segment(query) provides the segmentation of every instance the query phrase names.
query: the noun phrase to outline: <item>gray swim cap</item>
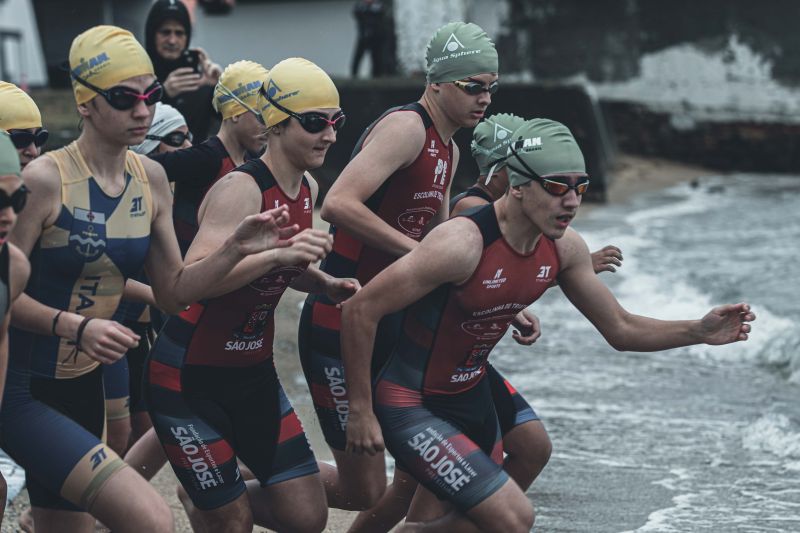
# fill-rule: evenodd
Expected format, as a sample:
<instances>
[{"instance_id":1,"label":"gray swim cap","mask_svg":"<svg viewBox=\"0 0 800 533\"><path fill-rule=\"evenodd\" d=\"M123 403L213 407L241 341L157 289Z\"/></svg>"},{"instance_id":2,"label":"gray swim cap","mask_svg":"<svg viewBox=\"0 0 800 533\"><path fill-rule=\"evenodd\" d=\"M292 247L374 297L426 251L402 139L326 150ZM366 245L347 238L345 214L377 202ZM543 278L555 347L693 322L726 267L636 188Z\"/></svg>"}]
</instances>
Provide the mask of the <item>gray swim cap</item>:
<instances>
[{"instance_id":1,"label":"gray swim cap","mask_svg":"<svg viewBox=\"0 0 800 533\"><path fill-rule=\"evenodd\" d=\"M478 165L481 175L488 176L493 166L495 171L503 168L506 164L505 160L508 145L513 138L512 134L526 121L522 118L511 114L502 113L490 116L476 126L473 133L473 139L470 146L472 155Z\"/></svg>"},{"instance_id":2,"label":"gray swim cap","mask_svg":"<svg viewBox=\"0 0 800 533\"><path fill-rule=\"evenodd\" d=\"M0 176L14 175L19 176L21 175L21 167L19 159L19 155L7 132L3 130L0 130Z\"/></svg>"},{"instance_id":3,"label":"gray swim cap","mask_svg":"<svg viewBox=\"0 0 800 533\"><path fill-rule=\"evenodd\" d=\"M517 186L528 182L533 179L521 173L527 174L526 165L540 176L565 173L586 173L585 164L582 152L569 129L561 123L546 119L537 118L527 121L513 133L513 141L508 147L507 169L511 186Z\"/></svg>"},{"instance_id":4,"label":"gray swim cap","mask_svg":"<svg viewBox=\"0 0 800 533\"><path fill-rule=\"evenodd\" d=\"M493 42L481 28L473 23L451 22L437 30L428 44L426 52L427 78L427 83L436 83L449 82L481 74L498 72L498 55Z\"/></svg>"}]
</instances>

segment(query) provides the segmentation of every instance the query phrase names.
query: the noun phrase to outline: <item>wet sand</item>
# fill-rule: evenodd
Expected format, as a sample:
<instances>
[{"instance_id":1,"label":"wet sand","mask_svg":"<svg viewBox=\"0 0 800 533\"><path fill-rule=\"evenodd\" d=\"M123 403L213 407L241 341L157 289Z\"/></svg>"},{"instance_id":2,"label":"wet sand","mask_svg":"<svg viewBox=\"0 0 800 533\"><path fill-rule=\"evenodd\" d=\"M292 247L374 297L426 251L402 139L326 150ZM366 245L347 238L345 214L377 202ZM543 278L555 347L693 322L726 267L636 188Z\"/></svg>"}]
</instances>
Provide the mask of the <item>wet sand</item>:
<instances>
[{"instance_id":1,"label":"wet sand","mask_svg":"<svg viewBox=\"0 0 800 533\"><path fill-rule=\"evenodd\" d=\"M318 460L332 460L331 455L324 441L313 411L311 399L303 377L297 350L297 325L299 321L300 309L305 295L289 289L284 295L276 312L275 360L284 388L302 421ZM613 172L614 177L608 189L608 201L615 204L622 203L635 194L666 187L712 173L708 169L658 159L621 155ZM176 479L169 467L164 467L152 482L172 507L177 533L191 532L187 518L175 495ZM7 507L1 531L5 533L19 531L17 524L18 515L28 504L27 491L23 490ZM333 533L345 532L356 513L331 509L326 531ZM589 204L581 207L581 212L602 208L603 204ZM327 228L327 224L320 220L317 212L314 227ZM268 531L257 527L254 531Z\"/></svg>"}]
</instances>

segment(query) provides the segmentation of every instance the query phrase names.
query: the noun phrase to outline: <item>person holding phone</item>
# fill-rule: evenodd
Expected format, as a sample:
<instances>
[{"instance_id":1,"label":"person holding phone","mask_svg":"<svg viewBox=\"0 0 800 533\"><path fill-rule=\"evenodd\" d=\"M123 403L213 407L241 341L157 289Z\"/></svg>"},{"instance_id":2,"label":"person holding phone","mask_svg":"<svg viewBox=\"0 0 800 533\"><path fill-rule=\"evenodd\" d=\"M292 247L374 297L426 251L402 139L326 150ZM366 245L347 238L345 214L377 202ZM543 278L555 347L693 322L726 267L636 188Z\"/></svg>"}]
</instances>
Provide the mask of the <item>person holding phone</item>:
<instances>
[{"instance_id":1,"label":"person holding phone","mask_svg":"<svg viewBox=\"0 0 800 533\"><path fill-rule=\"evenodd\" d=\"M163 86L165 91L163 102L173 106L185 117L195 142L202 142L208 137L215 114L212 104L213 90L218 81L222 71L219 65L213 62L205 51L199 48L189 48L192 28L189 13L185 5L179 0L157 0L150 9L145 26L145 48L153 63L156 76Z\"/></svg>"}]
</instances>

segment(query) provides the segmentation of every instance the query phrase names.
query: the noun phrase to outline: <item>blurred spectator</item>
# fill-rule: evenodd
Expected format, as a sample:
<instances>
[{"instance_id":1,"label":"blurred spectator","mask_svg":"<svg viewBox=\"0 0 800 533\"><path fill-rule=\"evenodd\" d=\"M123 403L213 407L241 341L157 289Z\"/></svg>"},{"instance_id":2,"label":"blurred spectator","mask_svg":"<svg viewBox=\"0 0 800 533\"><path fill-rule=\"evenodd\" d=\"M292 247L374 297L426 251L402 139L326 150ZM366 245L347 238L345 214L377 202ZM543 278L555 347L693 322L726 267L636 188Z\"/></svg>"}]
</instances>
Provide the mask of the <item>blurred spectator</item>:
<instances>
[{"instance_id":1,"label":"blurred spectator","mask_svg":"<svg viewBox=\"0 0 800 533\"><path fill-rule=\"evenodd\" d=\"M372 77L380 76L385 73L384 66L383 48L384 40L384 3L380 0L358 0L355 5L353 13L357 23L357 37L356 46L351 67L352 78L357 76L361 60L365 52L369 50L372 67Z\"/></svg>"},{"instance_id":2,"label":"blurred spectator","mask_svg":"<svg viewBox=\"0 0 800 533\"><path fill-rule=\"evenodd\" d=\"M197 48L189 48L192 28L189 13L185 5L179 0L157 0L150 9L145 26L145 47L152 60L156 76L165 88L164 102L173 106L186 118L190 132L198 142L207 138L212 120L215 114L211 104L213 91L221 73L221 68L211 60L204 50Z\"/></svg>"}]
</instances>

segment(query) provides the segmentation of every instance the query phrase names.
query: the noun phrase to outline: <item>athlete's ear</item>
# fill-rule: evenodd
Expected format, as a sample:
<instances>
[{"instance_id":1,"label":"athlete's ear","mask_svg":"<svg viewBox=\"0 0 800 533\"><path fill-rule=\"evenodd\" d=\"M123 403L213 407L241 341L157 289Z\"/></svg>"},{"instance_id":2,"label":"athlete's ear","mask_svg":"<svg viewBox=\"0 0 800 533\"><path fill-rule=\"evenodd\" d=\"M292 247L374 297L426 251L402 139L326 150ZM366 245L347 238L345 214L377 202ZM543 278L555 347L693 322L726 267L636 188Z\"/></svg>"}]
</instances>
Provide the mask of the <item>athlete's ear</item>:
<instances>
[{"instance_id":1,"label":"athlete's ear","mask_svg":"<svg viewBox=\"0 0 800 533\"><path fill-rule=\"evenodd\" d=\"M77 105L77 109L79 114L81 117L85 117L89 116L90 113L88 107L86 103L82 104Z\"/></svg>"},{"instance_id":2,"label":"athlete's ear","mask_svg":"<svg viewBox=\"0 0 800 533\"><path fill-rule=\"evenodd\" d=\"M521 199L522 195L521 186L517 185L518 186L510 186L509 189L509 194L513 197L517 199Z\"/></svg>"},{"instance_id":3,"label":"athlete's ear","mask_svg":"<svg viewBox=\"0 0 800 533\"><path fill-rule=\"evenodd\" d=\"M238 123L241 115L236 115L231 117L230 117L233 123Z\"/></svg>"},{"instance_id":4,"label":"athlete's ear","mask_svg":"<svg viewBox=\"0 0 800 533\"><path fill-rule=\"evenodd\" d=\"M441 84L439 83L429 83L430 86L434 92L439 92L441 89Z\"/></svg>"}]
</instances>

